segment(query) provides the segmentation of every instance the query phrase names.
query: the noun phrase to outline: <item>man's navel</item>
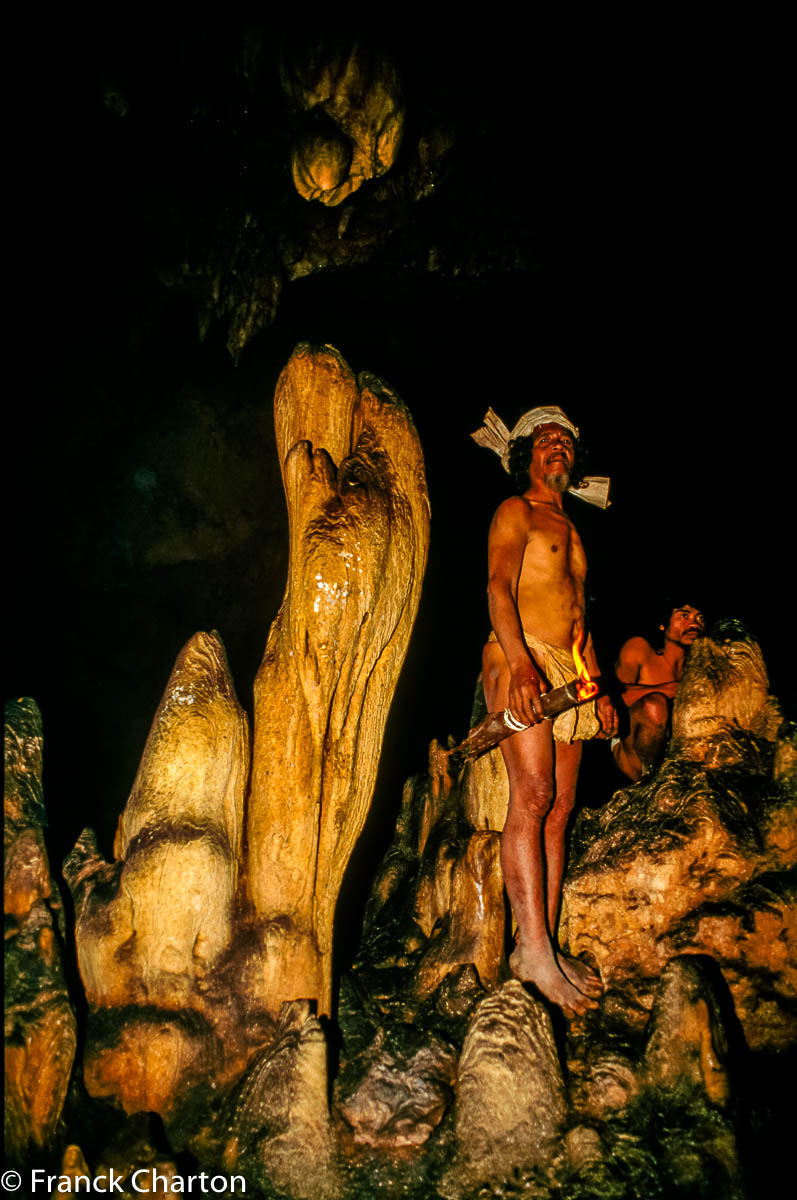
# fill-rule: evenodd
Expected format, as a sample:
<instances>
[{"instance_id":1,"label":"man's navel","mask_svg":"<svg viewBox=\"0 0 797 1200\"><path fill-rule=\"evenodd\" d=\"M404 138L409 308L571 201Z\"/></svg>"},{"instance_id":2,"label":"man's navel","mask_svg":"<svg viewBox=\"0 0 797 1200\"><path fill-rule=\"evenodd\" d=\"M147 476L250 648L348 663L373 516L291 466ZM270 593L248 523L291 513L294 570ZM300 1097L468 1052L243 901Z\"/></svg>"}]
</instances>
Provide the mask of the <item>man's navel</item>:
<instances>
[{"instance_id":1,"label":"man's navel","mask_svg":"<svg viewBox=\"0 0 797 1200\"><path fill-rule=\"evenodd\" d=\"M557 553L559 549L558 545L552 545L551 548L552 553Z\"/></svg>"}]
</instances>

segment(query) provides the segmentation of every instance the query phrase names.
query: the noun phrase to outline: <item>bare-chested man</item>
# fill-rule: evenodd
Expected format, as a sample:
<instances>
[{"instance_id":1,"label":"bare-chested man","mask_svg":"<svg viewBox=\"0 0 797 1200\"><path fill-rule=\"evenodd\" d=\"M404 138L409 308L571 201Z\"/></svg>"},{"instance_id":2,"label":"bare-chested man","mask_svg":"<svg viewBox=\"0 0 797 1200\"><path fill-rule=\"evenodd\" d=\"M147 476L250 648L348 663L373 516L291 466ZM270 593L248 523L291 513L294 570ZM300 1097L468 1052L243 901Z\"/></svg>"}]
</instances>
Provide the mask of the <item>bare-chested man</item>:
<instances>
[{"instance_id":1,"label":"bare-chested man","mask_svg":"<svg viewBox=\"0 0 797 1200\"><path fill-rule=\"evenodd\" d=\"M630 731L626 737L612 739L612 752L616 763L626 776L635 781L641 778L658 760L666 742L672 705L682 674L688 650L704 630L704 618L700 610L688 604L670 606L668 620L659 627L664 633L664 645L657 651L644 637L631 637L621 648L615 668L616 677L624 687L623 698L629 712Z\"/></svg>"},{"instance_id":2,"label":"bare-chested man","mask_svg":"<svg viewBox=\"0 0 797 1200\"><path fill-rule=\"evenodd\" d=\"M564 871L566 826L573 807L583 739L595 736L611 737L617 727L617 717L608 696L561 714L553 723L543 720L539 699L544 692L576 677L571 647L585 632L584 585L587 565L581 539L563 507L563 495L570 485L578 432L559 408L541 408L524 415L501 450L491 429L473 436L499 453L522 493L505 501L496 512L490 529L488 601L493 631L483 653L483 684L489 711L505 709L526 728L500 744L509 776L509 808L501 842L501 865L519 936L509 964L515 977L532 983L570 1016L594 1007L603 987L597 974L582 962L567 957L557 948L556 933ZM591 676L599 673L590 635L583 651ZM608 481L602 498L590 501L605 507ZM493 421L507 436L506 427L490 412Z\"/></svg>"}]
</instances>

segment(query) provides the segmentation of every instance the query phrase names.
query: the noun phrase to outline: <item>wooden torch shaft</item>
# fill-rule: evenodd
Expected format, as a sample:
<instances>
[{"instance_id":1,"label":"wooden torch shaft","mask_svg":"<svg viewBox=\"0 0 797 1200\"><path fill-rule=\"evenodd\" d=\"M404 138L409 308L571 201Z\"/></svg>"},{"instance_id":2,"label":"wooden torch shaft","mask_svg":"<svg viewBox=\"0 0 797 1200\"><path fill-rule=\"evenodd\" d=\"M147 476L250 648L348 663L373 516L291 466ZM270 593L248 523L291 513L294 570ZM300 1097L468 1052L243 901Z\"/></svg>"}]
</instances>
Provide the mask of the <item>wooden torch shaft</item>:
<instances>
[{"instance_id":1,"label":"wooden torch shaft","mask_svg":"<svg viewBox=\"0 0 797 1200\"><path fill-rule=\"evenodd\" d=\"M517 730L510 727L505 720L504 711L488 714L480 723L471 730L465 740L451 750L450 754L461 754L467 759L473 759L498 744ZM545 719L550 719L582 702L579 698L577 680L573 680L548 692L539 698Z\"/></svg>"}]
</instances>

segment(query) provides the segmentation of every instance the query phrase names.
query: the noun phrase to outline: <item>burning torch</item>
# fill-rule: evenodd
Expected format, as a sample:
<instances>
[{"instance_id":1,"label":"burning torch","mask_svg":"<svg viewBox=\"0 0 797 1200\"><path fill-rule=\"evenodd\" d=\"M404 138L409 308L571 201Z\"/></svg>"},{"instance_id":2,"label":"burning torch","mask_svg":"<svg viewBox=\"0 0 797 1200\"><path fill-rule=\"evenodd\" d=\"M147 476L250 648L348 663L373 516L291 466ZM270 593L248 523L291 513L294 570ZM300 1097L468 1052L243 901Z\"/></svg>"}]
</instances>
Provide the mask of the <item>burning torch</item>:
<instances>
[{"instance_id":1,"label":"burning torch","mask_svg":"<svg viewBox=\"0 0 797 1200\"><path fill-rule=\"evenodd\" d=\"M577 674L576 678L540 696L539 703L545 719L552 719L561 713L596 697L600 692L600 681L592 679L581 651L581 640L579 636L573 644L572 651ZM517 720L508 708L488 715L470 731L463 741L446 752L450 756L459 756L466 761L472 761L514 733L522 731L529 727Z\"/></svg>"}]
</instances>

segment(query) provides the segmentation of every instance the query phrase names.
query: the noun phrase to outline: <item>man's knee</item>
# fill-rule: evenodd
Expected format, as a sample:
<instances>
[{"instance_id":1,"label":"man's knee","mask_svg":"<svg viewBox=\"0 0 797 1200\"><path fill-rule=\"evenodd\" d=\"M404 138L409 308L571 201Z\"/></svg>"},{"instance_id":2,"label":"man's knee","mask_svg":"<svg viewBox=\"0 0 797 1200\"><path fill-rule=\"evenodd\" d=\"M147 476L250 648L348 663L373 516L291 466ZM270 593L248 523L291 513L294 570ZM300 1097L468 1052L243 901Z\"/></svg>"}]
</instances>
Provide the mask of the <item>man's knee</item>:
<instances>
[{"instance_id":1,"label":"man's knee","mask_svg":"<svg viewBox=\"0 0 797 1200\"><path fill-rule=\"evenodd\" d=\"M640 699L636 707L637 718L647 725L656 726L665 729L669 721L670 703L667 697L663 693L653 692Z\"/></svg>"},{"instance_id":2,"label":"man's knee","mask_svg":"<svg viewBox=\"0 0 797 1200\"><path fill-rule=\"evenodd\" d=\"M551 808L554 798L552 784L543 779L525 779L510 788L510 806L517 815L521 814L541 820L547 815Z\"/></svg>"}]
</instances>

